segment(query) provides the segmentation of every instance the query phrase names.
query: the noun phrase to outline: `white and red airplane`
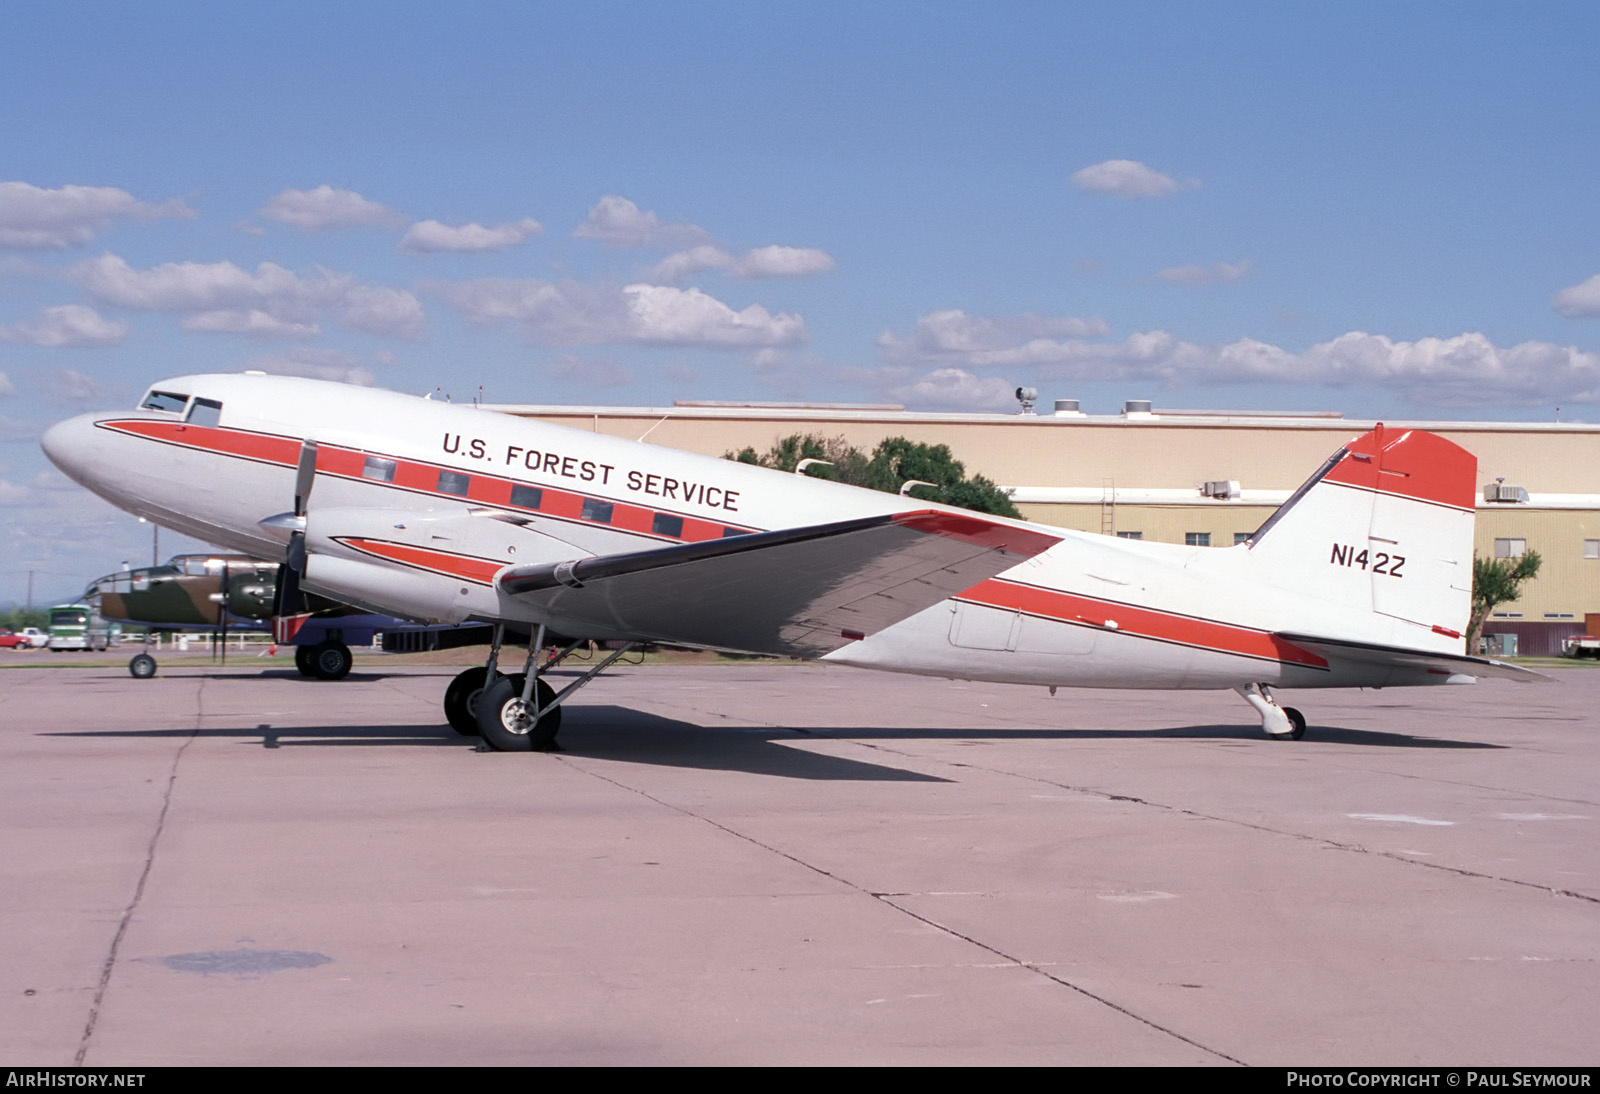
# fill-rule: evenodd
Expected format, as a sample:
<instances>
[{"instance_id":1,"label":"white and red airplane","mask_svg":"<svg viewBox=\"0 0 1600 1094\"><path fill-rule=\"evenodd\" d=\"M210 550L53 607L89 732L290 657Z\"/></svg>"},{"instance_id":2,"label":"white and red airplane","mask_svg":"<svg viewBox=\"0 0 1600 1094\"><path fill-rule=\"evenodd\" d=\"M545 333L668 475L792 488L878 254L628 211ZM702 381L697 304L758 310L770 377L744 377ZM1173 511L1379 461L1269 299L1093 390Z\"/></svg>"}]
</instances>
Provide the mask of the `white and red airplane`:
<instances>
[{"instance_id":1,"label":"white and red airplane","mask_svg":"<svg viewBox=\"0 0 1600 1094\"><path fill-rule=\"evenodd\" d=\"M126 510L230 550L285 563L284 581L327 597L419 621L496 623L488 664L460 673L443 700L450 725L504 751L544 748L555 740L563 701L621 655L627 644L557 694L542 674L587 640L649 642L803 658L905 673L1056 687L1237 690L1273 737L1300 738L1305 718L1273 697L1272 687L1385 687L1545 677L1463 653L1471 589L1476 458L1430 432L1375 429L1343 446L1245 543L1217 549L1125 540L982 515L887 494L411 396L319 381L249 374L185 376L157 383L131 412L86 414L51 427L42 447L68 476ZM532 633L523 673L496 671L506 627ZM546 641L566 648L541 665Z\"/></svg>"}]
</instances>

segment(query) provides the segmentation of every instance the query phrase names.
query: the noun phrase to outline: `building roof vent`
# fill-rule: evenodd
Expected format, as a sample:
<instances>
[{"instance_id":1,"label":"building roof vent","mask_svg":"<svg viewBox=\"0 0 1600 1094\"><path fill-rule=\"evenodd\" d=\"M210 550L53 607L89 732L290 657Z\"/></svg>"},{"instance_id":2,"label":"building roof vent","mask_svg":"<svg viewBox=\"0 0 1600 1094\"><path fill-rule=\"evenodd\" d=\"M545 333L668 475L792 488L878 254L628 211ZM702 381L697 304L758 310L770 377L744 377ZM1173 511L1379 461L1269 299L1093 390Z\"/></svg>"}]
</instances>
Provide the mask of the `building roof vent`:
<instances>
[{"instance_id":1,"label":"building roof vent","mask_svg":"<svg viewBox=\"0 0 1600 1094\"><path fill-rule=\"evenodd\" d=\"M1529 501L1528 491L1524 487L1506 484L1503 478L1498 478L1495 483L1486 485L1482 491L1485 502L1508 503L1525 503Z\"/></svg>"},{"instance_id":2,"label":"building roof vent","mask_svg":"<svg viewBox=\"0 0 1600 1094\"><path fill-rule=\"evenodd\" d=\"M1054 401L1054 415L1059 416L1081 416L1080 403L1078 399L1059 398Z\"/></svg>"},{"instance_id":3,"label":"building roof vent","mask_svg":"<svg viewBox=\"0 0 1600 1094\"><path fill-rule=\"evenodd\" d=\"M1152 416L1152 402L1148 400L1133 399L1125 401L1123 412L1125 416Z\"/></svg>"},{"instance_id":4,"label":"building roof vent","mask_svg":"<svg viewBox=\"0 0 1600 1094\"><path fill-rule=\"evenodd\" d=\"M1200 492L1203 497L1219 499L1232 499L1241 497L1241 483L1236 480L1212 480L1202 484Z\"/></svg>"}]
</instances>

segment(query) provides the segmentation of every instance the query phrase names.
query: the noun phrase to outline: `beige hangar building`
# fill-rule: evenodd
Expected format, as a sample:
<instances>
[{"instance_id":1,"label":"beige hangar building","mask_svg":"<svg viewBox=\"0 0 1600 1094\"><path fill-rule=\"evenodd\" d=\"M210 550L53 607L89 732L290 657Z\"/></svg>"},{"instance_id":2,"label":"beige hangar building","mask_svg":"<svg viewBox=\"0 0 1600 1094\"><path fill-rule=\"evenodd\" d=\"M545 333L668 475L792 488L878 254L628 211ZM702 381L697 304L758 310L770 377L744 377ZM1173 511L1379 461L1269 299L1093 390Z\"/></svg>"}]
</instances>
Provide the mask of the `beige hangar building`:
<instances>
[{"instance_id":1,"label":"beige hangar building","mask_svg":"<svg viewBox=\"0 0 1600 1094\"><path fill-rule=\"evenodd\" d=\"M797 433L837 437L867 452L887 436L947 446L970 474L979 472L1004 487L1027 518L1048 525L1133 538L1226 548L1248 535L1342 444L1376 424L1328 413L1170 411L1132 400L1119 415L1084 415L1073 400L1057 400L1054 410L1013 414L911 412L894 405L681 402L671 407L494 406L497 411L718 457L750 446L763 453L781 438ZM1390 421L1388 428L1428 428L1478 456L1476 551L1482 556L1513 557L1536 549L1543 559L1541 572L1515 604L1502 605L1485 626L1486 650L1493 655L1560 654L1562 639L1585 632L1600 636L1600 426L1590 424Z\"/></svg>"}]
</instances>

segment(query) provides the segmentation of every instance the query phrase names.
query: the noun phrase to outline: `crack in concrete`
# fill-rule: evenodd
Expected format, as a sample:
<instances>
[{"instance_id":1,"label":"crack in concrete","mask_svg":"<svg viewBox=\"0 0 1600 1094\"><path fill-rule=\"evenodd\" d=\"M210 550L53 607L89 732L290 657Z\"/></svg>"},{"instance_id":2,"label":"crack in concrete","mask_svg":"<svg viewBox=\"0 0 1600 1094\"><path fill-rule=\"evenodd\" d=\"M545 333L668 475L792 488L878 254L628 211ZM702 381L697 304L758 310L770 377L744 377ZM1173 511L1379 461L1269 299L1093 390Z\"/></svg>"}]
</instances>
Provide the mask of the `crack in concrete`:
<instances>
[{"instance_id":1,"label":"crack in concrete","mask_svg":"<svg viewBox=\"0 0 1600 1094\"><path fill-rule=\"evenodd\" d=\"M1320 845L1345 852L1375 856L1410 865L1439 871L1465 878L1494 881L1594 904L1600 904L1600 896L1526 880L1472 870L1468 868L1424 861L1399 852L1378 850L1321 836L1281 829L1237 818L1206 813L1197 810L1087 786L1078 786L1009 770L953 761L934 761L958 768L964 768L1015 778L1058 789L1100 798L1107 801L1130 803L1180 815L1222 823ZM916 757L876 743L855 741L859 746L929 763L926 757ZM848 741L850 738L836 737L830 739Z\"/></svg>"},{"instance_id":2,"label":"crack in concrete","mask_svg":"<svg viewBox=\"0 0 1600 1094\"><path fill-rule=\"evenodd\" d=\"M896 902L892 894L874 891L778 847L769 844L691 809L668 802L646 791L599 772L583 768L564 757L557 757L581 772L681 815L689 817L878 902L915 921L975 947L1000 959L1003 964L1023 969L1091 1000L1149 1028L1222 1060L1241 1066L1248 1066L1243 1061L1193 1039L1051 972L1045 963L1029 962Z\"/></svg>"},{"instance_id":3,"label":"crack in concrete","mask_svg":"<svg viewBox=\"0 0 1600 1094\"><path fill-rule=\"evenodd\" d=\"M158 844L162 835L172 800L179 765L187 748L197 740L204 716L203 701L206 677L197 677L194 728L174 754L154 829L148 842L143 866L131 898L122 914L102 966L95 993L74 1060L74 1066L83 1067L116 963L119 950L135 912L140 903L153 868Z\"/></svg>"}]
</instances>

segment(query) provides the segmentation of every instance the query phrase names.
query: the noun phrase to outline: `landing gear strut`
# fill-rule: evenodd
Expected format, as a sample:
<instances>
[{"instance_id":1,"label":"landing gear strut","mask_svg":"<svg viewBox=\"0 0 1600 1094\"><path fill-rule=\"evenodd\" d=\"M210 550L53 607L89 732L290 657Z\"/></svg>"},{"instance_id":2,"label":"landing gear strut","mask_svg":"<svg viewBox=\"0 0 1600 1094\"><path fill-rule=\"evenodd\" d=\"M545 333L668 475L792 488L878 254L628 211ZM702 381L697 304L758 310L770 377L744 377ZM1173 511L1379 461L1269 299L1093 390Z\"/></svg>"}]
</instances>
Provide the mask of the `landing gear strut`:
<instances>
[{"instance_id":1,"label":"landing gear strut","mask_svg":"<svg viewBox=\"0 0 1600 1094\"><path fill-rule=\"evenodd\" d=\"M561 720L561 703L634 647L634 643L625 644L557 693L541 676L585 644L580 640L571 643L540 665L547 629L541 624L530 642L524 672L511 674L495 673L504 628L497 625L487 665L462 671L452 682L445 696L445 714L452 727L464 735L480 735L491 749L503 751L544 751L553 749ZM470 718L471 728L464 728Z\"/></svg>"},{"instance_id":2,"label":"landing gear strut","mask_svg":"<svg viewBox=\"0 0 1600 1094\"><path fill-rule=\"evenodd\" d=\"M1274 739L1298 740L1304 737L1307 721L1297 708L1281 706L1273 696L1269 687L1262 684L1251 684L1234 688L1261 715L1263 730Z\"/></svg>"}]
</instances>

